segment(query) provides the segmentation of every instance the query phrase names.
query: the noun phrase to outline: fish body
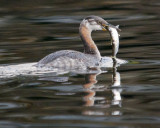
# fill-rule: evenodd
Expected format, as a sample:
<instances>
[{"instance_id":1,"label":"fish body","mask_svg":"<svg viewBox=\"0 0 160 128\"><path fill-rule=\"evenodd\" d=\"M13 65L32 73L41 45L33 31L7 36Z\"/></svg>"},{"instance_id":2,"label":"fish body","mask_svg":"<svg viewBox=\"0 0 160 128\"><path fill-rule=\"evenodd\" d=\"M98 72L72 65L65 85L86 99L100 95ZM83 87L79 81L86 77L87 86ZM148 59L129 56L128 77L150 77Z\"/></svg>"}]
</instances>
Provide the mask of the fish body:
<instances>
[{"instance_id":1,"label":"fish body","mask_svg":"<svg viewBox=\"0 0 160 128\"><path fill-rule=\"evenodd\" d=\"M112 57L115 58L116 58L117 52L118 54L119 46L119 36L121 35L119 35L117 30L121 30L119 29L119 25L115 26L117 27L108 27L108 30L110 34L111 38L112 52Z\"/></svg>"}]
</instances>

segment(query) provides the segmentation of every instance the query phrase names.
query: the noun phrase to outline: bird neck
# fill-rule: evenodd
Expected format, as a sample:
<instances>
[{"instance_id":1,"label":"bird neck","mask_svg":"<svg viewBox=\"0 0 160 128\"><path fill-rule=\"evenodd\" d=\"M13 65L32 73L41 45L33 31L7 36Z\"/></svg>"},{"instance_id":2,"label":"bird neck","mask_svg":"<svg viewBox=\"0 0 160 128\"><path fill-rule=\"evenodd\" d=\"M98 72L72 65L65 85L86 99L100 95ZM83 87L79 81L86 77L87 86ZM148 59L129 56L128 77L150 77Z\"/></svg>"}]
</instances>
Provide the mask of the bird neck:
<instances>
[{"instance_id":1,"label":"bird neck","mask_svg":"<svg viewBox=\"0 0 160 128\"><path fill-rule=\"evenodd\" d=\"M100 52L99 51L97 47L92 39L91 34L91 30L90 30L83 25L81 25L79 29L81 39L84 45L84 53L89 54L95 55L96 57L101 58Z\"/></svg>"}]
</instances>

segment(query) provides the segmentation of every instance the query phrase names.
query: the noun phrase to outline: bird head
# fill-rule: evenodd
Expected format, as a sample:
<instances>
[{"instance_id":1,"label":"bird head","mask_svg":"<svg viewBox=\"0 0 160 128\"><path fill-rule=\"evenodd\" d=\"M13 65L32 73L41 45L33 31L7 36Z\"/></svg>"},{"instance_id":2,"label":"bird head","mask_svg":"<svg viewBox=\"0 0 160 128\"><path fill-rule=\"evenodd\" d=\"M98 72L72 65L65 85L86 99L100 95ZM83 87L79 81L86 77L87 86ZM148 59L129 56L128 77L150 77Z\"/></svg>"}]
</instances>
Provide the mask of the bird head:
<instances>
[{"instance_id":1,"label":"bird head","mask_svg":"<svg viewBox=\"0 0 160 128\"><path fill-rule=\"evenodd\" d=\"M116 28L114 29L120 30L118 27L110 24L102 18L98 16L91 15L91 16L86 17L82 22L81 24L85 25L88 29L92 31L101 30L105 31L109 28L108 27Z\"/></svg>"}]
</instances>

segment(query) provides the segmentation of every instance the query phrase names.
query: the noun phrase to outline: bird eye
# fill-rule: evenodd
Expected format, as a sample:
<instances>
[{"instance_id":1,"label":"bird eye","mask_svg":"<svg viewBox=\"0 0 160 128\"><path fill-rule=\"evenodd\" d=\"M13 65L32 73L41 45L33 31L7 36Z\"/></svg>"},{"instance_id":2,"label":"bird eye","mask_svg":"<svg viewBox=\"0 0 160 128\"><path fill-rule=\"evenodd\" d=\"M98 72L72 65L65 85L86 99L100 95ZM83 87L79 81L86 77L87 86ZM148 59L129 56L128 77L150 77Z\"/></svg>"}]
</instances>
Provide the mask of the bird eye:
<instances>
[{"instance_id":1,"label":"bird eye","mask_svg":"<svg viewBox=\"0 0 160 128\"><path fill-rule=\"evenodd\" d=\"M101 26L102 26L102 23L99 21L97 21L97 24Z\"/></svg>"},{"instance_id":2,"label":"bird eye","mask_svg":"<svg viewBox=\"0 0 160 128\"><path fill-rule=\"evenodd\" d=\"M88 19L88 21L90 24L91 25L100 25L101 27L101 22L93 19Z\"/></svg>"}]
</instances>

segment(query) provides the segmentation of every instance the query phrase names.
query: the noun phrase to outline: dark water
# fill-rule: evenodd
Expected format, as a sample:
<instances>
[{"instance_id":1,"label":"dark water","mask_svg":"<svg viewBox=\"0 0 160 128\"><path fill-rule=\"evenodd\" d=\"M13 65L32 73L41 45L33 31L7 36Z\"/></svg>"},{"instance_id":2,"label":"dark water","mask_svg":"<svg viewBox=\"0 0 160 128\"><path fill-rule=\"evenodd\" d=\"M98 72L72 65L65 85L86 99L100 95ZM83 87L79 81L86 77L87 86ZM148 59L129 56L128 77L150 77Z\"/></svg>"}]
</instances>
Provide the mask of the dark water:
<instances>
[{"instance_id":1,"label":"dark water","mask_svg":"<svg viewBox=\"0 0 160 128\"><path fill-rule=\"evenodd\" d=\"M84 0L80 1L74 0L15 0L0 0L0 64L3 65L19 64L31 62L36 62L46 55L55 51L63 49L70 49L83 51L83 47L78 32L78 28L81 21L85 16L92 15L97 15L102 17L111 23L115 25L119 24L122 30L120 40L120 49L117 57L130 61L129 63L121 66L116 69L107 69L108 72L99 74L83 74L69 73L56 76L52 74L44 76L18 76L13 78L3 79L0 80L0 128L16 128L27 127L31 128L54 127L59 127L98 128L158 128L160 124L160 87L159 82L160 66L160 47L159 14L160 2L157 0L116 0L112 1L100 0ZM111 56L111 51L110 40L109 35L104 32L94 32L92 35L103 56ZM120 83L118 87L114 87L116 82ZM113 77L120 80L114 81Z\"/></svg>"}]
</instances>

